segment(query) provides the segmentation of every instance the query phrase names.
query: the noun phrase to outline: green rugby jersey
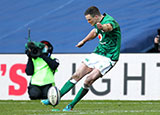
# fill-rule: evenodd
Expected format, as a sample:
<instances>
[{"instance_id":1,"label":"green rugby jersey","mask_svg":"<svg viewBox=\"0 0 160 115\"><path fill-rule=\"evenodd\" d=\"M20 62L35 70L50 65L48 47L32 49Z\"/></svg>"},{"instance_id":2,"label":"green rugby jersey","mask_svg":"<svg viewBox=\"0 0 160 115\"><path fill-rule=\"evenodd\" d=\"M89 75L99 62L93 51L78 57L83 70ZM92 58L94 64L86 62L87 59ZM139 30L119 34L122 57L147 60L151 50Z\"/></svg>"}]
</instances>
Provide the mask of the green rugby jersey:
<instances>
[{"instance_id":1,"label":"green rugby jersey","mask_svg":"<svg viewBox=\"0 0 160 115\"><path fill-rule=\"evenodd\" d=\"M97 27L97 24L95 24L96 31L99 39L99 43L97 47L95 48L94 53L105 56L111 59L111 60L115 60L115 61L119 59L120 52L121 40L121 36L120 27L118 23L116 22L114 18L107 14L108 15L104 15L104 17L101 21L100 23L103 25L103 24L107 24L110 23L112 25L113 29L112 31L108 32L104 32L103 30L99 30Z\"/></svg>"}]
</instances>

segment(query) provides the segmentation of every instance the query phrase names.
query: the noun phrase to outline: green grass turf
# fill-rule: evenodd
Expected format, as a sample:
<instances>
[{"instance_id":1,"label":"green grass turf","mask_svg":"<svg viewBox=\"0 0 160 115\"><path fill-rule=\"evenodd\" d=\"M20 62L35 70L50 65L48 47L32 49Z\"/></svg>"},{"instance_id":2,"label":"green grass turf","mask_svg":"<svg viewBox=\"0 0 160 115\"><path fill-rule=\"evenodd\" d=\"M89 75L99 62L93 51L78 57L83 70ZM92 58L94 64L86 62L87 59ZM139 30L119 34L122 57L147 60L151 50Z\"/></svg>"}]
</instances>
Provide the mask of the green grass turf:
<instances>
[{"instance_id":1,"label":"green grass turf","mask_svg":"<svg viewBox=\"0 0 160 115\"><path fill-rule=\"evenodd\" d=\"M63 112L62 109L71 101L66 100L62 100L59 105L54 108L56 109L60 109L60 111L56 112L54 112L52 111L53 107L51 106L46 106L41 104L40 101L41 100L28 101L24 101L4 100L0 100L0 115L160 115L160 101L120 101L100 100L83 100L78 103L72 111L68 112Z\"/></svg>"}]
</instances>

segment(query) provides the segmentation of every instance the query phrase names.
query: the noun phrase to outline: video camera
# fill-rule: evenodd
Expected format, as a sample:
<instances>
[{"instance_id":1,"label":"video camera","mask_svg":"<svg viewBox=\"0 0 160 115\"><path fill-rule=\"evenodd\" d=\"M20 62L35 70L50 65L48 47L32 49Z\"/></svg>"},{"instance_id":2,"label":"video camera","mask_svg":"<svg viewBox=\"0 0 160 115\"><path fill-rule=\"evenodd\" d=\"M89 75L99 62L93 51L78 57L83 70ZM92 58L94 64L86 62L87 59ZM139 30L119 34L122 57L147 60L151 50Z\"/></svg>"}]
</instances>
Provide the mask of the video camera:
<instances>
[{"instance_id":1,"label":"video camera","mask_svg":"<svg viewBox=\"0 0 160 115\"><path fill-rule=\"evenodd\" d=\"M28 41L25 45L25 52L26 54L31 56L32 58L36 58L40 56L42 53L42 51L45 46L43 43L39 42L31 41L30 36L30 29L28 29Z\"/></svg>"}]
</instances>

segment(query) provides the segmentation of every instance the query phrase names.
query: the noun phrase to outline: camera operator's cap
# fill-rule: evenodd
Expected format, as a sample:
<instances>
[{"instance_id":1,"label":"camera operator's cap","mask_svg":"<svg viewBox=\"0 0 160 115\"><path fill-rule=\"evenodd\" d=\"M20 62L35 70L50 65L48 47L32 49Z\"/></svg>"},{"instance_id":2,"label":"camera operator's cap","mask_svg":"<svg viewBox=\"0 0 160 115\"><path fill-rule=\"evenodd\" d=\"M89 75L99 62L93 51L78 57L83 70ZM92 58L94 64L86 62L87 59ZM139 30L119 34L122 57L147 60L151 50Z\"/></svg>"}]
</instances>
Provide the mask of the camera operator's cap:
<instances>
[{"instance_id":1,"label":"camera operator's cap","mask_svg":"<svg viewBox=\"0 0 160 115\"><path fill-rule=\"evenodd\" d=\"M41 41L40 42L48 46L48 52L51 53L52 53L53 49L53 48L52 44L48 41L43 40Z\"/></svg>"}]
</instances>

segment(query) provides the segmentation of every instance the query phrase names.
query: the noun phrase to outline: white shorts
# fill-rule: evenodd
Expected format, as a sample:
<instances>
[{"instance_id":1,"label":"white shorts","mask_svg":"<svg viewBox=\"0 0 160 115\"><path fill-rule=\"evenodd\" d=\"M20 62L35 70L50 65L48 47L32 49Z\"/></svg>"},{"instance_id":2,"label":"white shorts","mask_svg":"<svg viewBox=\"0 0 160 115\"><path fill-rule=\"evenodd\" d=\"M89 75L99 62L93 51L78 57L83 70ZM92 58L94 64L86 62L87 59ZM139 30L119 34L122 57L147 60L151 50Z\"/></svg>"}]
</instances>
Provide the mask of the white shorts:
<instances>
[{"instance_id":1,"label":"white shorts","mask_svg":"<svg viewBox=\"0 0 160 115\"><path fill-rule=\"evenodd\" d=\"M104 56L99 55L94 53L91 54L84 59L83 62L90 68L94 68L98 69L101 73L103 75L104 75L115 65L117 61L112 61L111 59Z\"/></svg>"}]
</instances>

